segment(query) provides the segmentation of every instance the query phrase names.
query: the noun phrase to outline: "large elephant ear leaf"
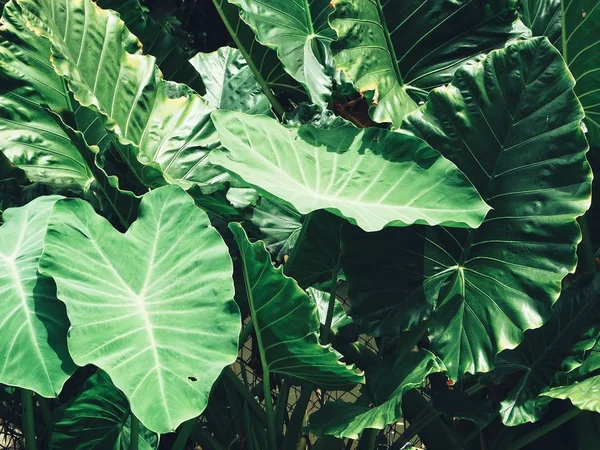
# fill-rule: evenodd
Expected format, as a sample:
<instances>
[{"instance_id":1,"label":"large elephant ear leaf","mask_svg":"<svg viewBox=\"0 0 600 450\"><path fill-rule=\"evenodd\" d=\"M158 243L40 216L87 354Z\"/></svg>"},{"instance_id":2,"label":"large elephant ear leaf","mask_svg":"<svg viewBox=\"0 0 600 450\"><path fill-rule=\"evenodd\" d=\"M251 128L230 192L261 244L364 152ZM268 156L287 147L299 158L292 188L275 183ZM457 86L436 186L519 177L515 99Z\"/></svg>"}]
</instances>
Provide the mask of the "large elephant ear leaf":
<instances>
[{"instance_id":1,"label":"large elephant ear leaf","mask_svg":"<svg viewBox=\"0 0 600 450\"><path fill-rule=\"evenodd\" d=\"M561 8L561 0L524 0L521 4L519 12L520 17L523 22L531 31L533 36L546 36L550 40L552 44L560 50L562 33Z\"/></svg>"},{"instance_id":2,"label":"large elephant ear leaf","mask_svg":"<svg viewBox=\"0 0 600 450\"><path fill-rule=\"evenodd\" d=\"M291 377L302 382L316 383L328 389L349 389L358 383L364 382L364 377L355 371L353 367L338 361L336 354L331 348L321 345L319 341L319 330L320 322L317 306L298 285L295 280L284 275L281 267L275 268L271 262L271 258L262 241L251 243L241 225L237 223L231 223L230 228L240 250L249 305L266 378L269 373L277 373Z\"/></svg>"},{"instance_id":3,"label":"large elephant ear leaf","mask_svg":"<svg viewBox=\"0 0 600 450\"><path fill-rule=\"evenodd\" d=\"M407 391L422 386L427 376L444 370L444 366L438 358L424 349L417 352L405 352L393 363L378 367L367 373L367 379L372 388L371 398L373 406L354 404L341 401L329 402L318 411L310 416L310 431L319 436L330 435L342 438L357 439L362 432L368 428L382 430L389 424L397 422L402 416L402 398Z\"/></svg>"},{"instance_id":4,"label":"large elephant ear leaf","mask_svg":"<svg viewBox=\"0 0 600 450\"><path fill-rule=\"evenodd\" d=\"M328 0L317 0L300 2L285 0L272 0L268 2L258 2L251 0L231 0L232 3L240 7L240 16L252 29L256 34L257 41L265 46L276 50L285 70L305 87L313 102L323 108L327 105L332 92L332 78L328 67L330 52L329 47L334 35L327 21L331 8Z\"/></svg>"},{"instance_id":5,"label":"large elephant ear leaf","mask_svg":"<svg viewBox=\"0 0 600 450\"><path fill-rule=\"evenodd\" d=\"M150 187L157 187L169 182L176 183L187 189L193 185L210 186L221 182L221 172L206 166L205 157L218 143L210 118L213 108L187 86L164 80L153 57L141 54L141 44L129 31L116 12L100 8L90 0L82 0L65 2L56 0L21 0L18 5L27 25L36 35L49 40L52 51L52 67L57 74L64 79L74 98L86 113L89 124L101 123L121 157L134 171L140 184ZM103 44L90 45L96 40Z\"/></svg>"},{"instance_id":6,"label":"large elephant ear leaf","mask_svg":"<svg viewBox=\"0 0 600 450\"><path fill-rule=\"evenodd\" d=\"M252 116L236 112L217 110L212 116L224 149L216 149L209 157L212 163L223 167L266 195L281 199L304 215L322 208L347 219L368 231L375 231L389 225L406 226L414 223L441 224L462 227L478 227L489 208L462 173L453 165L421 140L407 134L373 128L361 130L349 125L328 129L319 129L308 125L299 127L285 127L275 120L264 116Z\"/></svg>"},{"instance_id":7,"label":"large elephant ear leaf","mask_svg":"<svg viewBox=\"0 0 600 450\"><path fill-rule=\"evenodd\" d=\"M574 82L560 54L546 38L536 38L510 45L506 49L493 52L480 64L466 66L458 71L450 85L433 91L425 105L407 118L405 126L455 163L468 177L492 208L480 228L463 233L434 229L428 238L439 246L431 245L427 257L448 263L435 269L447 283L438 298L434 324L430 329L433 349L445 362L451 378L455 379L465 373L485 372L492 369L495 355L502 350L516 347L521 342L524 330L540 327L550 316L552 306L560 294L562 277L576 268L576 246L582 237L575 219L588 209L591 201L591 170L586 158L588 148L581 125L583 111L573 90ZM454 241L453 245L444 244L449 233Z\"/></svg>"},{"instance_id":8,"label":"large elephant ear leaf","mask_svg":"<svg viewBox=\"0 0 600 450\"><path fill-rule=\"evenodd\" d=\"M133 412L147 428L159 433L173 431L180 423L200 414L206 406L211 388L223 368L235 360L241 316L233 299L232 263L226 245L205 214L180 187L166 186L152 191L144 196L139 208L138 218L124 235L115 230L84 201L71 199L58 202L49 221L39 272L54 278L58 288L58 298L65 303L72 326L68 338L69 351L78 365L94 364L107 372L116 386L127 396Z\"/></svg>"},{"instance_id":9,"label":"large elephant ear leaf","mask_svg":"<svg viewBox=\"0 0 600 450\"><path fill-rule=\"evenodd\" d=\"M43 248L43 240L47 222L54 205L62 196L43 196L22 207L6 209L2 217L3 224L0 229L0 383L29 389L45 397L57 397L66 381L76 368L67 350L66 336L69 324L64 307L56 298L56 287L53 280L38 273L38 264Z\"/></svg>"},{"instance_id":10,"label":"large elephant ear leaf","mask_svg":"<svg viewBox=\"0 0 600 450\"><path fill-rule=\"evenodd\" d=\"M600 27L600 3L596 0L562 0L562 45L563 55L576 81L575 90L583 106L586 116L584 121L588 129L588 139L593 147L600 146L600 35L598 31Z\"/></svg>"},{"instance_id":11,"label":"large elephant ear leaf","mask_svg":"<svg viewBox=\"0 0 600 450\"><path fill-rule=\"evenodd\" d=\"M518 0L503 0L492 2L483 2L467 0L449 0L427 1L335 0L330 3L336 8L330 19L331 25L338 35L338 40L331 45L337 69L347 73L361 93L372 92L372 103L371 116L376 122L389 122L398 128L404 116L417 108L417 102L424 99L429 91L450 81L455 70L466 62L479 59L487 52L495 48L501 48L509 41L529 31L516 21Z\"/></svg>"},{"instance_id":12,"label":"large elephant ear leaf","mask_svg":"<svg viewBox=\"0 0 600 450\"><path fill-rule=\"evenodd\" d=\"M93 375L84 383L82 392L70 402L60 408L51 435L49 445L49 450L91 450L95 449L118 450L128 450L131 436L131 413L127 399L113 384L105 373L100 371ZM138 438L138 449L143 450L156 450L158 446L158 436L141 425Z\"/></svg>"}]
</instances>

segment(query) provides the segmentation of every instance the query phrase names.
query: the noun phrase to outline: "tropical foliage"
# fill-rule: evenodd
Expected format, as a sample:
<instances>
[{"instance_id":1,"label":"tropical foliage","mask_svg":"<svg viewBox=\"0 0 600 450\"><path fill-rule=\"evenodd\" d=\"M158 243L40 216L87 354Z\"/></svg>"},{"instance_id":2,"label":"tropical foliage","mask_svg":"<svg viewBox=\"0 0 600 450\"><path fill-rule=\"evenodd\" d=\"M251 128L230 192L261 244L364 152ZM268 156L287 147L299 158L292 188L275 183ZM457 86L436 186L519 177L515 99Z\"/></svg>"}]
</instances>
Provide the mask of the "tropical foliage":
<instances>
[{"instance_id":1,"label":"tropical foliage","mask_svg":"<svg viewBox=\"0 0 600 450\"><path fill-rule=\"evenodd\" d=\"M176 18L162 18L138 0L12 0L0 4L0 404L7 412L18 406L17 419L0 409L0 427L19 427L25 449L226 449L273 450L358 448L396 450L420 444L428 449L598 448L600 416L600 276L597 272L598 215L592 169L600 159L600 6L593 0L387 0L218 0L199 2L219 18L231 41L211 52L195 52ZM246 345L252 348L251 379L238 357ZM387 431L402 421L411 423L389 440Z\"/></svg>"}]
</instances>

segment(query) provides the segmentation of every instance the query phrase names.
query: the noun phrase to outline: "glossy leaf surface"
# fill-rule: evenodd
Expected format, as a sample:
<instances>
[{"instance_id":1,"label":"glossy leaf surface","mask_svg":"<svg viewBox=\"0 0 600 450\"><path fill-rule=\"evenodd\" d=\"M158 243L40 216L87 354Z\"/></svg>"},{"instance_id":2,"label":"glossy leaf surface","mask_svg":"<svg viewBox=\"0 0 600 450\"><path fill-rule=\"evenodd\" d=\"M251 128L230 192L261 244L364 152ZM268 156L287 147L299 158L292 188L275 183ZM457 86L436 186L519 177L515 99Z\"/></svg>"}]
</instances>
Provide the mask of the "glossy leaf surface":
<instances>
[{"instance_id":1,"label":"glossy leaf surface","mask_svg":"<svg viewBox=\"0 0 600 450\"><path fill-rule=\"evenodd\" d=\"M31 390L45 397L57 397L66 381L76 368L68 353L66 334L70 324L63 306L56 297L56 287L53 280L38 273L38 262L42 253L47 221L54 205L62 197L58 196L43 196L22 207L6 209L2 217L3 224L0 229L0 382L7 385L20 387Z\"/></svg>"},{"instance_id":2,"label":"glossy leaf surface","mask_svg":"<svg viewBox=\"0 0 600 450\"><path fill-rule=\"evenodd\" d=\"M408 117L406 126L458 166L482 194L485 201L493 208L479 229L463 233L441 229L431 230L424 248L427 261L434 273L426 280L438 279L436 288L428 294L438 303L435 315L436 324L430 328L433 349L446 363L451 378L455 379L463 374L490 371L496 353L519 345L525 330L541 326L550 315L551 307L560 294L561 280L576 267L576 247L582 237L575 219L589 208L591 197L591 171L585 155L588 149L581 126L582 110L573 91L573 81L559 52L544 38L534 38L491 53L482 63L460 68L450 86L433 90L425 107ZM441 281L449 283L441 292Z\"/></svg>"},{"instance_id":3,"label":"glossy leaf surface","mask_svg":"<svg viewBox=\"0 0 600 450\"><path fill-rule=\"evenodd\" d=\"M441 224L463 227L477 227L489 209L461 172L422 141L406 134L395 133L375 128L360 130L349 125L332 129L319 129L309 126L294 128L285 127L273 119L227 111L216 111L212 116L225 149L214 150L210 157L211 163L222 166L264 194L282 199L304 215L322 208L344 217L368 231L375 231L389 225L404 226L414 223Z\"/></svg>"},{"instance_id":4,"label":"glossy leaf surface","mask_svg":"<svg viewBox=\"0 0 600 450\"><path fill-rule=\"evenodd\" d=\"M69 350L77 365L94 364L107 372L115 384L128 398L132 411L146 427L159 433L171 431L184 421L200 414L206 406L211 387L223 368L235 360L240 323L239 312L233 298L232 263L222 238L210 225L208 218L179 187L171 186L154 190L144 196L138 212L138 218L124 235L115 230L86 203L75 198L58 202L49 223L39 270L57 282L59 299L65 303L72 326L68 340Z\"/></svg>"},{"instance_id":5,"label":"glossy leaf surface","mask_svg":"<svg viewBox=\"0 0 600 450\"><path fill-rule=\"evenodd\" d=\"M443 363L431 353L424 349L417 352L406 352L392 364L374 369L372 373L367 372L367 379L372 389L371 400L375 403L373 407L354 404L339 401L326 403L320 410L310 416L310 428L313 433L319 436L326 435L355 439L367 428L382 430L389 424L396 422L402 417L402 397L404 393L423 384L426 377L432 373L444 371Z\"/></svg>"},{"instance_id":6,"label":"glossy leaf surface","mask_svg":"<svg viewBox=\"0 0 600 450\"><path fill-rule=\"evenodd\" d=\"M90 450L95 449L118 450L129 450L131 430L131 414L126 397L113 384L105 373L100 371L93 375L84 383L82 392L70 402L62 406L52 431L49 446L50 450ZM156 450L158 446L158 438L156 434L149 431L142 425L140 430L138 446L138 450Z\"/></svg>"},{"instance_id":7,"label":"glossy leaf surface","mask_svg":"<svg viewBox=\"0 0 600 450\"><path fill-rule=\"evenodd\" d=\"M288 376L303 382L316 383L328 389L348 389L359 383L364 382L364 376L355 372L354 368L338 361L336 354L332 349L319 343L319 317L317 306L298 285L295 280L284 275L281 268L275 268L262 240L251 244L240 224L232 223L230 227L240 250L249 304L259 347L266 360L268 367L263 367L263 370Z\"/></svg>"},{"instance_id":8,"label":"glossy leaf surface","mask_svg":"<svg viewBox=\"0 0 600 450\"><path fill-rule=\"evenodd\" d=\"M425 99L428 91L451 81L454 71L467 62L480 59L483 54L495 48L501 48L510 40L522 35L525 30L515 25L517 0L486 2L467 0L412 1L350 0L333 0L335 11L330 18L331 25L338 35L338 41L331 44L337 69L346 72L361 93L373 92L371 117L377 122L389 122L398 128L404 116L417 108L417 102Z\"/></svg>"}]
</instances>

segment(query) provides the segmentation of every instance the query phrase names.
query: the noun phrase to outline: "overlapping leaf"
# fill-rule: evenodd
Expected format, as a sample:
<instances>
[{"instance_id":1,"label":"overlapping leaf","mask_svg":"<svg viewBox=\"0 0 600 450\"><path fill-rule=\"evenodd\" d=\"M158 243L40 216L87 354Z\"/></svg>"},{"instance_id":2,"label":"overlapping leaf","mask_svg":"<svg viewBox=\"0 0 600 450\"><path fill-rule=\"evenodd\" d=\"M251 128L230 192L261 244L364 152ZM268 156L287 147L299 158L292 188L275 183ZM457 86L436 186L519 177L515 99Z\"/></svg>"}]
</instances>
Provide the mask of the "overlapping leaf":
<instances>
[{"instance_id":1,"label":"overlapping leaf","mask_svg":"<svg viewBox=\"0 0 600 450\"><path fill-rule=\"evenodd\" d=\"M335 10L330 19L331 25L338 35L338 41L331 44L337 69L347 73L361 93L373 91L372 118L378 122L390 122L398 128L404 116L417 108L417 101L425 99L428 91L449 82L455 70L467 62L480 59L483 54L495 48L501 48L509 41L524 34L526 29L516 21L518 1L514 0L483 2L468 0L422 0L406 2L373 0L333 0Z\"/></svg>"},{"instance_id":2,"label":"overlapping leaf","mask_svg":"<svg viewBox=\"0 0 600 450\"><path fill-rule=\"evenodd\" d=\"M140 55L141 44L128 30L115 12L101 9L90 0L79 0L66 3L55 0L19 0L18 4L29 28L38 35L49 40L52 47L52 65L57 74L64 79L77 102L83 107L78 127L99 123L108 134L123 160L134 170L140 182L150 188L165 184L163 177L186 188L193 184L210 185L220 182L220 172L206 166L204 157L218 144L209 116L212 109L201 97L185 86L164 80L155 65L155 57Z\"/></svg>"},{"instance_id":3,"label":"overlapping leaf","mask_svg":"<svg viewBox=\"0 0 600 450\"><path fill-rule=\"evenodd\" d=\"M93 375L84 383L82 392L70 402L61 407L50 438L49 446L50 450L91 450L95 449L118 450L126 450L130 449L131 421L131 414L127 399L112 383L106 374L100 371ZM143 450L156 450L158 446L158 436L141 425L138 440L138 449Z\"/></svg>"},{"instance_id":4,"label":"overlapping leaf","mask_svg":"<svg viewBox=\"0 0 600 450\"><path fill-rule=\"evenodd\" d=\"M312 102L324 108L327 104L331 95L332 83L329 65L330 54L329 45L335 35L329 27L327 19L331 11L328 0L295 1L281 0L272 0L268 2L262 2L250 0L231 0L232 3L240 7L240 17L255 31L257 40L265 46L276 50L285 70L305 87L311 98Z\"/></svg>"},{"instance_id":5,"label":"overlapping leaf","mask_svg":"<svg viewBox=\"0 0 600 450\"><path fill-rule=\"evenodd\" d=\"M329 402L318 411L310 416L310 430L318 436L327 435L355 439L367 428L382 430L389 424L396 422L402 417L402 398L405 392L422 385L426 377L430 374L443 371L444 367L437 357L424 349L417 352L406 352L392 364L378 367L367 373L367 379L371 388L370 394L373 406L353 404L341 401Z\"/></svg>"},{"instance_id":6,"label":"overlapping leaf","mask_svg":"<svg viewBox=\"0 0 600 450\"><path fill-rule=\"evenodd\" d=\"M427 296L437 304L435 323L430 329L434 351L444 359L453 380L467 372L485 372L493 368L494 354L520 344L524 330L541 326L550 315L551 307L559 296L562 278L576 266L576 246L582 237L575 219L586 211L590 204L591 172L585 156L588 149L581 126L583 111L573 91L573 81L559 52L543 37L509 45L505 50L492 52L481 64L464 67L457 72L450 86L433 90L425 107L408 117L406 126L458 166L478 189L493 209L479 229L467 232L433 229L425 235L420 257L425 257L426 279L412 288L416 294L429 285Z\"/></svg>"},{"instance_id":7,"label":"overlapping leaf","mask_svg":"<svg viewBox=\"0 0 600 450\"><path fill-rule=\"evenodd\" d=\"M70 325L63 306L56 298L56 286L52 280L38 273L38 262L42 253L46 223L54 205L62 197L58 196L43 196L22 207L6 209L2 218L3 224L0 228L0 383L32 390L45 397L57 397L66 381L76 369L67 350L66 333Z\"/></svg>"},{"instance_id":8,"label":"overlapping leaf","mask_svg":"<svg viewBox=\"0 0 600 450\"><path fill-rule=\"evenodd\" d=\"M245 115L237 112L217 111L212 116L225 149L214 150L209 158L211 162L235 174L264 194L280 198L305 214L322 208L348 219L368 231L376 231L388 225L406 226L414 223L441 224L462 227L479 225L489 208L459 170L421 140L408 135L375 128L360 130L348 125L330 129L319 129L309 126L296 128L286 127L267 117Z\"/></svg>"},{"instance_id":9,"label":"overlapping leaf","mask_svg":"<svg viewBox=\"0 0 600 450\"><path fill-rule=\"evenodd\" d=\"M232 264L226 246L204 212L195 206L192 198L175 185L154 190L144 196L139 209L138 218L124 235L115 230L84 201L71 199L58 202L50 219L44 245L44 254L40 262L40 272L55 279L58 289L58 298L65 303L72 326L68 340L69 350L77 365L94 364L107 372L116 386L127 395L133 413L151 430L161 433L172 431L182 422L200 414L206 406L211 387L223 368L235 360L240 323L239 311L233 300Z\"/></svg>"},{"instance_id":10,"label":"overlapping leaf","mask_svg":"<svg viewBox=\"0 0 600 450\"><path fill-rule=\"evenodd\" d=\"M328 389L347 389L358 383L364 382L364 377L356 372L352 366L348 366L338 361L337 357L330 347L323 346L319 343L318 336L320 322L316 305L298 285L295 280L284 275L281 268L275 268L262 241L251 243L241 225L233 222L230 227L240 250L248 299L258 344L267 364L263 371L286 375L303 382L316 383Z\"/></svg>"},{"instance_id":11,"label":"overlapping leaf","mask_svg":"<svg viewBox=\"0 0 600 450\"><path fill-rule=\"evenodd\" d=\"M600 146L600 36L598 32L600 25L600 3L595 0L562 0L563 5L562 24L562 49L564 58L576 81L575 90L583 106L586 115L585 122L589 131L588 138L592 146Z\"/></svg>"},{"instance_id":12,"label":"overlapping leaf","mask_svg":"<svg viewBox=\"0 0 600 450\"><path fill-rule=\"evenodd\" d=\"M201 76L206 88L205 100L212 106L217 108L244 112L250 114L259 114L272 115L269 99L262 92L261 87L240 51L230 47L223 47L211 53L199 53L191 59L191 63Z\"/></svg>"},{"instance_id":13,"label":"overlapping leaf","mask_svg":"<svg viewBox=\"0 0 600 450\"><path fill-rule=\"evenodd\" d=\"M524 0L521 4L520 15L521 19L526 26L530 28L533 36L546 36L550 40L552 44L560 50L561 46L562 29L561 12L561 0Z\"/></svg>"}]
</instances>

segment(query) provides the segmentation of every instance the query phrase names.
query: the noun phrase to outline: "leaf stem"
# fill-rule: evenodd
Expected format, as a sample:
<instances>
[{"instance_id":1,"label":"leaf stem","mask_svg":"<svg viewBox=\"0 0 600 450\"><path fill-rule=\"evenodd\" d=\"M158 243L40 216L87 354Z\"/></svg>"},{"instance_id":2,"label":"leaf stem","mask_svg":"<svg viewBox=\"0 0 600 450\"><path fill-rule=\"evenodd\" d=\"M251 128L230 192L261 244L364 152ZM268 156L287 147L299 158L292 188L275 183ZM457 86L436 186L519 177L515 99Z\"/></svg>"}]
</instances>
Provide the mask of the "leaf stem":
<instances>
[{"instance_id":1,"label":"leaf stem","mask_svg":"<svg viewBox=\"0 0 600 450\"><path fill-rule=\"evenodd\" d=\"M571 409L561 415L539 427L517 440L507 449L510 450L518 450L537 440L542 436L543 436L567 422L582 412L583 411L573 406Z\"/></svg>"},{"instance_id":2,"label":"leaf stem","mask_svg":"<svg viewBox=\"0 0 600 450\"><path fill-rule=\"evenodd\" d=\"M266 427L267 423L265 416L265 412L255 397L254 398L248 389L233 371L230 367L226 367L222 372L224 377L232 386L247 404L250 409L256 416L259 422Z\"/></svg>"},{"instance_id":3,"label":"leaf stem","mask_svg":"<svg viewBox=\"0 0 600 450\"><path fill-rule=\"evenodd\" d=\"M281 118L285 114L285 110L270 88L268 84L256 66L250 55L238 37L227 18L217 0L213 0L213 3L223 22L236 45L242 54L260 86L263 92L270 102L277 115Z\"/></svg>"},{"instance_id":4,"label":"leaf stem","mask_svg":"<svg viewBox=\"0 0 600 450\"><path fill-rule=\"evenodd\" d=\"M131 421L130 440L129 450L138 450L139 436L139 421L137 417L132 413L130 417Z\"/></svg>"},{"instance_id":5,"label":"leaf stem","mask_svg":"<svg viewBox=\"0 0 600 450\"><path fill-rule=\"evenodd\" d=\"M54 423L51 410L46 399L40 396L37 396L37 403L39 404L43 419L47 429L49 432L53 429Z\"/></svg>"},{"instance_id":6,"label":"leaf stem","mask_svg":"<svg viewBox=\"0 0 600 450\"><path fill-rule=\"evenodd\" d=\"M21 392L22 408L23 430L25 441L25 446L26 450L35 450L36 448L35 426L33 404L33 392L22 387Z\"/></svg>"},{"instance_id":7,"label":"leaf stem","mask_svg":"<svg viewBox=\"0 0 600 450\"><path fill-rule=\"evenodd\" d=\"M366 428L363 432L361 437L359 441L358 448L360 450L374 450L376 445L379 430L372 428Z\"/></svg>"},{"instance_id":8,"label":"leaf stem","mask_svg":"<svg viewBox=\"0 0 600 450\"><path fill-rule=\"evenodd\" d=\"M325 324L323 329L323 333L321 339L321 343L326 346L329 342L335 304L337 296L337 286L340 267L340 260L338 256L338 260L332 272L331 285L328 306Z\"/></svg>"},{"instance_id":9,"label":"leaf stem","mask_svg":"<svg viewBox=\"0 0 600 450\"><path fill-rule=\"evenodd\" d=\"M197 418L192 418L184 423L181 427L176 439L175 443L173 445L172 450L185 450L188 441L191 434L195 427L197 422Z\"/></svg>"},{"instance_id":10,"label":"leaf stem","mask_svg":"<svg viewBox=\"0 0 600 450\"><path fill-rule=\"evenodd\" d=\"M302 428L305 414L311 397L313 392L313 385L304 385L302 388L301 394L294 409L286 434L282 448L284 450L295 450L297 446L297 440Z\"/></svg>"}]
</instances>

